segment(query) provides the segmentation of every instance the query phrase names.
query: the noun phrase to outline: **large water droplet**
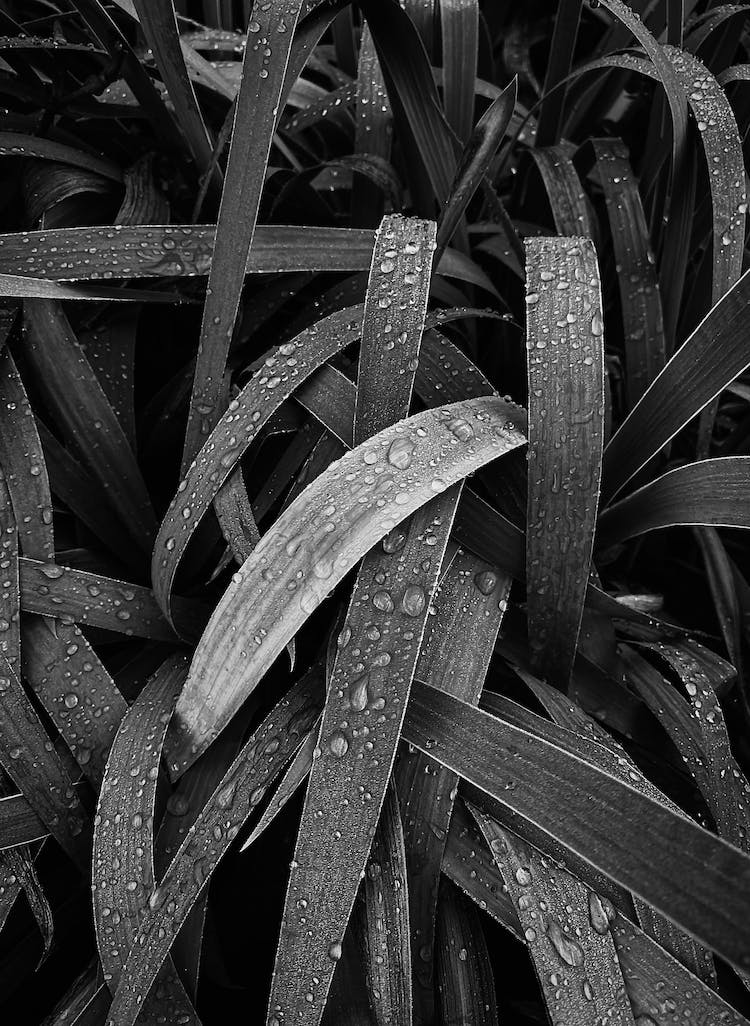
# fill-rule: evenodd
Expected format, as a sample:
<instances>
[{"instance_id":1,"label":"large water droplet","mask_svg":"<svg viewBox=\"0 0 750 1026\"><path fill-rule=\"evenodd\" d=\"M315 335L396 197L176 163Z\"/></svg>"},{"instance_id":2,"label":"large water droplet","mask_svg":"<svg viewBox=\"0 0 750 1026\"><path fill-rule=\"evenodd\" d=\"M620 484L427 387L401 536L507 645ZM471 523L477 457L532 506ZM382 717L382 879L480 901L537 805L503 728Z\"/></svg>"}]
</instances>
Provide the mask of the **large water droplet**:
<instances>
[{"instance_id":1,"label":"large water droplet","mask_svg":"<svg viewBox=\"0 0 750 1026\"><path fill-rule=\"evenodd\" d=\"M401 602L401 606L404 613L409 616L414 617L420 616L424 611L427 601L426 593L423 588L418 585L409 585L405 590Z\"/></svg>"},{"instance_id":2,"label":"large water droplet","mask_svg":"<svg viewBox=\"0 0 750 1026\"><path fill-rule=\"evenodd\" d=\"M414 448L414 444L409 438L398 438L392 442L387 455L388 462L393 466L402 470L406 469L411 465Z\"/></svg>"},{"instance_id":3,"label":"large water droplet","mask_svg":"<svg viewBox=\"0 0 750 1026\"><path fill-rule=\"evenodd\" d=\"M349 750L349 742L345 733L340 730L336 730L331 735L329 739L329 748L332 754L337 758L343 758Z\"/></svg>"},{"instance_id":4,"label":"large water droplet","mask_svg":"<svg viewBox=\"0 0 750 1026\"><path fill-rule=\"evenodd\" d=\"M583 952L580 946L576 941L564 934L556 920L550 920L547 925L547 935L555 950L564 963L572 967L581 966L584 960Z\"/></svg>"}]
</instances>

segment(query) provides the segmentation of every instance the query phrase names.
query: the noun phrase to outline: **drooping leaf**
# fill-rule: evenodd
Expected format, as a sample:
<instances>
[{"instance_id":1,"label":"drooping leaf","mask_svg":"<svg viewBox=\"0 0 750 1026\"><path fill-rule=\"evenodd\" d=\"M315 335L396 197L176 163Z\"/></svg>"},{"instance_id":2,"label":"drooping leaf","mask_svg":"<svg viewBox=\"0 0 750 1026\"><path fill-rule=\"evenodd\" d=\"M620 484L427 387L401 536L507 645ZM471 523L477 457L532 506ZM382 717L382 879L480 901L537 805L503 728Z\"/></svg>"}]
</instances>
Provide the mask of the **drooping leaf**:
<instances>
[{"instance_id":1,"label":"drooping leaf","mask_svg":"<svg viewBox=\"0 0 750 1026\"><path fill-rule=\"evenodd\" d=\"M513 425L511 408L499 398L471 400L428 411L386 430L342 458L312 484L275 522L222 598L200 643L186 687L177 706L177 720L171 759L172 772L178 774L204 750L308 616L358 559L386 534L427 501L460 480L482 464L523 443L523 437ZM239 647L228 650L224 640L238 616L246 638L260 637L260 646L254 640L251 659ZM256 603L255 579L264 599ZM294 592L286 586L295 580Z\"/></svg>"}]
</instances>

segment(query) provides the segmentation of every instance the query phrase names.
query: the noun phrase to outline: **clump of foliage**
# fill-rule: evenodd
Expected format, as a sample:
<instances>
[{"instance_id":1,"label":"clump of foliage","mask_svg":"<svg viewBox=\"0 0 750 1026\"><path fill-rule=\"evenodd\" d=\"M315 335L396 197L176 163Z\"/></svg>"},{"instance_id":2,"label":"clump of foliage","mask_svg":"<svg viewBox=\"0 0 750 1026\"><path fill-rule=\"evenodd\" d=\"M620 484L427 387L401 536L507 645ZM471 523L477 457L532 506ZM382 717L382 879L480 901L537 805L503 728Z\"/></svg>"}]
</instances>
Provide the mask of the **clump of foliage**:
<instances>
[{"instance_id":1,"label":"clump of foliage","mask_svg":"<svg viewBox=\"0 0 750 1026\"><path fill-rule=\"evenodd\" d=\"M750 694L744 669L750 612L750 497L750 281L746 266L746 135L750 122L747 8L703 1L507 0L12 0L0 9L0 523L0 1012L7 1021L82 1026L249 1021L275 1026L538 1023L627 1026L748 1023L750 966Z\"/></svg>"}]
</instances>

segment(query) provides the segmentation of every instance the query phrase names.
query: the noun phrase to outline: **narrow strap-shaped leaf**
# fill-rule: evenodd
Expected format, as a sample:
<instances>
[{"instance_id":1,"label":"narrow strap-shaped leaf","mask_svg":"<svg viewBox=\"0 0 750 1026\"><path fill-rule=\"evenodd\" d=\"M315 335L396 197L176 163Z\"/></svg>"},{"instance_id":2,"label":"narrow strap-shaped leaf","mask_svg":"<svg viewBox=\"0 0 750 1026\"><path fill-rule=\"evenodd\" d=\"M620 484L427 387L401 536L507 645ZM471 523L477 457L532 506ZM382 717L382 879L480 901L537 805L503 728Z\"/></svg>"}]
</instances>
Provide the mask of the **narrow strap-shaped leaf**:
<instances>
[{"instance_id":1,"label":"narrow strap-shaped leaf","mask_svg":"<svg viewBox=\"0 0 750 1026\"><path fill-rule=\"evenodd\" d=\"M598 763L601 767L652 798L680 813L680 809L651 783L638 768L622 746L601 726L578 706L549 685L518 669L516 671L531 689L555 722L581 735L590 734L607 751L600 753ZM704 980L715 983L715 972L710 954L634 895L633 904L642 928L661 945ZM525 726L521 720L517 725ZM507 703L503 711L507 711Z\"/></svg>"},{"instance_id":2,"label":"narrow strap-shaped leaf","mask_svg":"<svg viewBox=\"0 0 750 1026\"><path fill-rule=\"evenodd\" d=\"M100 0L80 0L77 6L78 12L108 52L112 58L122 62L122 73L141 106L147 113L161 142L177 153L182 152L183 142L174 122L149 74Z\"/></svg>"},{"instance_id":3,"label":"narrow strap-shaped leaf","mask_svg":"<svg viewBox=\"0 0 750 1026\"><path fill-rule=\"evenodd\" d=\"M357 71L354 151L358 154L371 154L389 161L391 152L392 124L392 114L382 72L370 30L365 21L361 37ZM352 191L352 218L355 224L369 225L378 222L382 214L383 205L380 191L360 175L355 175Z\"/></svg>"},{"instance_id":4,"label":"narrow strap-shaped leaf","mask_svg":"<svg viewBox=\"0 0 750 1026\"><path fill-rule=\"evenodd\" d=\"M538 120L537 133L537 146L544 147L557 144L561 135L566 92L565 81L571 69L583 4L581 0L562 0L557 9Z\"/></svg>"},{"instance_id":5,"label":"narrow strap-shaped leaf","mask_svg":"<svg viewBox=\"0 0 750 1026\"><path fill-rule=\"evenodd\" d=\"M17 522L12 505L12 500L2 467L0 465L0 567L2 574L0 586L0 651L15 675L20 678L20 601L19 544Z\"/></svg>"},{"instance_id":6,"label":"narrow strap-shaped leaf","mask_svg":"<svg viewBox=\"0 0 750 1026\"><path fill-rule=\"evenodd\" d=\"M684 757L706 800L720 835L741 850L750 851L750 787L732 752L723 713L709 676L690 652L680 646L660 645L654 649L673 669L683 682L689 703L689 717L676 716L673 721L668 712L659 719ZM658 674L645 672L640 679L644 683L638 688L654 712L663 703L674 709L674 702L665 699L665 689L670 687ZM677 701L685 704L682 698L675 696Z\"/></svg>"},{"instance_id":7,"label":"narrow strap-shaped leaf","mask_svg":"<svg viewBox=\"0 0 750 1026\"><path fill-rule=\"evenodd\" d=\"M34 370L36 381L62 428L80 450L94 476L98 478L132 538L141 547L149 549L156 531L156 524L148 493L136 460L123 431L72 330L60 304L52 301L30 300L24 304L27 345L25 355Z\"/></svg>"},{"instance_id":8,"label":"narrow strap-shaped leaf","mask_svg":"<svg viewBox=\"0 0 750 1026\"><path fill-rule=\"evenodd\" d=\"M510 726L436 690L420 686L413 689L404 727L404 737L496 800L530 820L701 941L742 970L750 966L750 945L743 935L750 930L744 907L743 881L750 875L750 858L718 838L591 765L524 731ZM638 847L630 844L636 823L640 823ZM673 872L676 862L682 867L678 877ZM559 817L559 808L566 807L566 817Z\"/></svg>"},{"instance_id":9,"label":"narrow strap-shaped leaf","mask_svg":"<svg viewBox=\"0 0 750 1026\"><path fill-rule=\"evenodd\" d=\"M511 407L499 398L491 397L454 404L421 413L382 432L342 458L312 484L275 522L223 595L197 649L188 682L179 701L170 760L172 773L178 775L204 750L252 690L285 645L333 587L374 544L419 507L485 463L522 444L524 438L513 425ZM227 641L239 623L248 648Z\"/></svg>"},{"instance_id":10,"label":"narrow strap-shaped leaf","mask_svg":"<svg viewBox=\"0 0 750 1026\"><path fill-rule=\"evenodd\" d=\"M734 114L724 91L698 58L680 48L668 46L665 50L683 85L696 119L706 159L713 214L712 225L712 304L717 303L742 274L747 200L743 151ZM700 421L697 453L700 458L708 455L717 405L715 401L703 414ZM721 163L721 172L717 173L716 163Z\"/></svg>"},{"instance_id":11,"label":"narrow strap-shaped leaf","mask_svg":"<svg viewBox=\"0 0 750 1026\"><path fill-rule=\"evenodd\" d=\"M236 320L247 260L254 236L263 184L295 30L303 0L279 0L267 8L255 4L248 25L248 40L245 50L241 83L235 109L233 131L218 218L214 250L207 290L183 456L184 472L221 416L222 383L227 354Z\"/></svg>"},{"instance_id":12,"label":"narrow strap-shaped leaf","mask_svg":"<svg viewBox=\"0 0 750 1026\"><path fill-rule=\"evenodd\" d=\"M419 509L403 532L394 529L362 563L341 634L319 736L320 755L313 763L289 882L269 1006L269 1016L284 1017L311 1024L320 1022L335 966L330 957L330 944L341 943L367 860L389 780L410 689L461 487L453 487Z\"/></svg>"},{"instance_id":13,"label":"narrow strap-shaped leaf","mask_svg":"<svg viewBox=\"0 0 750 1026\"><path fill-rule=\"evenodd\" d=\"M214 501L214 507L224 538L228 545L236 562L241 565L249 556L259 541L260 536L251 504L244 481L241 467L237 467L219 490Z\"/></svg>"},{"instance_id":14,"label":"narrow strap-shaped leaf","mask_svg":"<svg viewBox=\"0 0 750 1026\"><path fill-rule=\"evenodd\" d=\"M564 870L554 867L536 851L475 808L469 806L501 871L507 888L518 910L518 915L551 1020L593 1026L604 1017L611 1023L633 1026L634 1021L609 927L614 911L610 905Z\"/></svg>"},{"instance_id":15,"label":"narrow strap-shaped leaf","mask_svg":"<svg viewBox=\"0 0 750 1026\"><path fill-rule=\"evenodd\" d=\"M90 171L116 182L121 182L123 177L121 169L113 162L57 141L13 132L0 132L0 156L22 156L48 160L69 165Z\"/></svg>"},{"instance_id":16,"label":"narrow strap-shaped leaf","mask_svg":"<svg viewBox=\"0 0 750 1026\"><path fill-rule=\"evenodd\" d=\"M527 241L527 342L529 385L529 454L527 532L526 539L529 636L533 657L542 675L567 688L576 650L592 552L601 473L604 373L602 304L595 250L591 241L580 239L531 239Z\"/></svg>"},{"instance_id":17,"label":"narrow strap-shaped leaf","mask_svg":"<svg viewBox=\"0 0 750 1026\"><path fill-rule=\"evenodd\" d=\"M218 863L226 853L249 816L258 808L268 788L279 774L317 718L321 707L320 677L317 672L301 679L257 727L228 769L189 830L155 890L150 895L110 1010L110 1017L120 1026L132 1026L176 935L209 881Z\"/></svg>"},{"instance_id":18,"label":"narrow strap-shaped leaf","mask_svg":"<svg viewBox=\"0 0 750 1026\"><path fill-rule=\"evenodd\" d=\"M433 222L405 219L398 215L391 215L383 220L377 232L365 303L354 419L354 441L356 445L407 414L424 326L435 243L435 226ZM391 388L390 383L395 376L401 377L397 388Z\"/></svg>"},{"instance_id":19,"label":"narrow strap-shaped leaf","mask_svg":"<svg viewBox=\"0 0 750 1026\"><path fill-rule=\"evenodd\" d=\"M750 457L726 457L717 459L708 459L678 467L642 487L603 512L597 528L597 543L605 547L652 530L671 526L696 525L750 527Z\"/></svg>"},{"instance_id":20,"label":"narrow strap-shaped leaf","mask_svg":"<svg viewBox=\"0 0 750 1026\"><path fill-rule=\"evenodd\" d=\"M54 540L52 520L52 506L46 465L37 428L25 389L9 349L5 346L0 353L0 406L3 418L3 429L0 433L0 461L15 514L21 547L25 555L41 560L54 559Z\"/></svg>"},{"instance_id":21,"label":"narrow strap-shaped leaf","mask_svg":"<svg viewBox=\"0 0 750 1026\"><path fill-rule=\"evenodd\" d=\"M154 52L163 81L166 86L178 120L199 171L203 174L209 173L212 156L212 142L201 113L192 84L188 75L181 47L173 0L134 0L138 17L150 45Z\"/></svg>"},{"instance_id":22,"label":"narrow strap-shaped leaf","mask_svg":"<svg viewBox=\"0 0 750 1026\"><path fill-rule=\"evenodd\" d=\"M517 96L517 82L515 78L493 102L481 118L468 138L459 162L449 196L440 216L437 239L438 256L442 253L451 240L476 190L486 179L491 161L509 126L515 107ZM501 218L505 212L500 200L496 197L495 208L499 208ZM511 244L517 237L511 224L509 230ZM506 229L510 225L506 214Z\"/></svg>"},{"instance_id":23,"label":"narrow strap-shaped leaf","mask_svg":"<svg viewBox=\"0 0 750 1026\"><path fill-rule=\"evenodd\" d=\"M742 615L736 575L719 532L713 527L694 528L694 533L700 549L719 625L731 662L736 670L736 676L741 682L744 678L744 656L742 642ZM745 689L740 686L739 693L740 701L743 705L746 717L750 712Z\"/></svg>"},{"instance_id":24,"label":"narrow strap-shaped leaf","mask_svg":"<svg viewBox=\"0 0 750 1026\"><path fill-rule=\"evenodd\" d=\"M436 614L431 620L417 667L417 677L468 702L476 703L485 678L508 598L510 579L475 557L459 552L452 561L442 580L435 602ZM434 1014L434 926L439 875L458 782L457 776L419 752L402 754L397 773L399 794L402 805L410 889L410 919L416 1021L429 1023Z\"/></svg>"},{"instance_id":25,"label":"narrow strap-shaped leaf","mask_svg":"<svg viewBox=\"0 0 750 1026\"><path fill-rule=\"evenodd\" d=\"M409 930L409 905L403 833L395 788L392 783L388 788L361 890L363 911L355 920L362 929L360 945L365 963L370 1004L378 1026L394 1023L412 1026L411 961Z\"/></svg>"},{"instance_id":26,"label":"narrow strap-shaped leaf","mask_svg":"<svg viewBox=\"0 0 750 1026\"><path fill-rule=\"evenodd\" d=\"M163 616L152 591L147 588L93 573L57 564L45 563L23 557L19 561L22 610L56 618L66 616L78 624L95 626L127 635L175 642L177 636ZM207 610L193 602L181 599L174 602L175 620L187 636L196 636L205 624Z\"/></svg>"},{"instance_id":27,"label":"narrow strap-shaped leaf","mask_svg":"<svg viewBox=\"0 0 750 1026\"><path fill-rule=\"evenodd\" d=\"M471 1023L480 1026L496 1026L499 1022L492 966L479 917L475 910L450 883L443 881L440 887L436 938L437 962L438 1002L440 1009L440 1021L444 1023Z\"/></svg>"},{"instance_id":28,"label":"narrow strap-shaped leaf","mask_svg":"<svg viewBox=\"0 0 750 1026\"><path fill-rule=\"evenodd\" d=\"M605 912L610 911L609 926L629 998L639 1026L650 1026L648 1020L653 1014L676 1017L677 1021L694 1017L697 1022L725 1022L734 1026L746 1026L747 1020L704 983L617 910L612 917L611 906L605 906ZM481 844L466 815L458 806L446 852L444 871L479 906L518 938L524 938L516 907L504 890L504 880L488 850Z\"/></svg>"},{"instance_id":29,"label":"narrow strap-shaped leaf","mask_svg":"<svg viewBox=\"0 0 750 1026\"><path fill-rule=\"evenodd\" d=\"M561 235L573 237L585 236L590 238L593 234L593 227L585 194L568 150L561 145L545 149L534 149L530 151L533 160L539 170L550 203L557 232Z\"/></svg>"},{"instance_id":30,"label":"narrow strap-shaped leaf","mask_svg":"<svg viewBox=\"0 0 750 1026\"><path fill-rule=\"evenodd\" d=\"M89 839L89 829L86 814L65 768L58 756L33 706L23 690L19 680L4 655L0 655L0 762L7 774L27 799L31 807L62 847L79 866L86 864Z\"/></svg>"},{"instance_id":31,"label":"narrow strap-shaped leaf","mask_svg":"<svg viewBox=\"0 0 750 1026\"><path fill-rule=\"evenodd\" d=\"M619 139L594 139L593 146L596 162L595 169L603 190L610 224L622 313L626 366L627 396L629 408L637 402L664 366L666 349L660 292L647 226L637 182L630 165L627 150Z\"/></svg>"},{"instance_id":32,"label":"narrow strap-shaped leaf","mask_svg":"<svg viewBox=\"0 0 750 1026\"><path fill-rule=\"evenodd\" d=\"M269 355L251 380L232 402L187 471L159 529L152 558L152 579L155 593L166 616L170 616L170 595L177 569L191 536L223 483L260 430L300 384L332 356L360 337L362 318L361 306L338 311L307 329Z\"/></svg>"},{"instance_id":33,"label":"narrow strap-shaped leaf","mask_svg":"<svg viewBox=\"0 0 750 1026\"><path fill-rule=\"evenodd\" d=\"M747 348L745 316L750 290L750 275L746 272L706 316L653 382L607 445L604 458L604 490L609 500L697 414L750 364L750 353Z\"/></svg>"},{"instance_id":34,"label":"narrow strap-shaped leaf","mask_svg":"<svg viewBox=\"0 0 750 1026\"><path fill-rule=\"evenodd\" d=\"M361 5L371 31L385 78L391 103L402 140L411 138L427 175L437 204L441 206L447 198L455 171L455 146L443 112L425 48L408 13L391 0L365 0Z\"/></svg>"},{"instance_id":35,"label":"narrow strap-shaped leaf","mask_svg":"<svg viewBox=\"0 0 750 1026\"><path fill-rule=\"evenodd\" d=\"M104 666L79 628L62 620L26 616L22 627L23 647L22 654L23 674L69 747L83 773L98 791L114 736L127 709L127 704Z\"/></svg>"},{"instance_id":36,"label":"narrow strap-shaped leaf","mask_svg":"<svg viewBox=\"0 0 750 1026\"><path fill-rule=\"evenodd\" d=\"M0 272L9 275L28 275L60 282L120 278L206 276L211 268L215 245L216 225L164 225L66 228L0 235ZM309 269L354 271L366 269L370 264L373 242L373 230L305 227L259 226L242 273L273 273Z\"/></svg>"},{"instance_id":37,"label":"narrow strap-shaped leaf","mask_svg":"<svg viewBox=\"0 0 750 1026\"><path fill-rule=\"evenodd\" d=\"M140 922L148 905L148 897L154 889L153 839L156 793L162 747L171 712L187 671L185 656L176 656L162 665L122 721L108 759L97 807L92 865L92 894L97 943L106 983L113 994L118 986L129 950L135 942ZM143 1024L174 1021L198 1023L198 1019L170 960L161 971L158 987L144 1004L141 1014Z\"/></svg>"},{"instance_id":38,"label":"narrow strap-shaped leaf","mask_svg":"<svg viewBox=\"0 0 750 1026\"><path fill-rule=\"evenodd\" d=\"M121 312L112 315L89 331L79 335L79 341L120 423L132 449L136 452L136 440L134 398L135 351L139 317L137 309L129 308Z\"/></svg>"},{"instance_id":39,"label":"narrow strap-shaped leaf","mask_svg":"<svg viewBox=\"0 0 750 1026\"><path fill-rule=\"evenodd\" d=\"M473 122L475 93L474 85L477 74L477 55L479 20L478 0L440 0L440 16L443 64L443 102L446 118L453 131L463 144L469 137Z\"/></svg>"}]
</instances>

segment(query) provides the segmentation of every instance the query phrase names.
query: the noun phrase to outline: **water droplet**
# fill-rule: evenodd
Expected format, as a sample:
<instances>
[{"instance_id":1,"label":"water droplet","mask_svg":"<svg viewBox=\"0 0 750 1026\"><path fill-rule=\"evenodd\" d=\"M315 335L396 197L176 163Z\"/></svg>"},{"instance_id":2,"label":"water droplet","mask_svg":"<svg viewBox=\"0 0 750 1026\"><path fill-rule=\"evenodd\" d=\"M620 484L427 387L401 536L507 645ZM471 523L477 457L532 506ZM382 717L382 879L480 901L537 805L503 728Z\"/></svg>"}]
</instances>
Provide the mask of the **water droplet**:
<instances>
[{"instance_id":1,"label":"water droplet","mask_svg":"<svg viewBox=\"0 0 750 1026\"><path fill-rule=\"evenodd\" d=\"M414 444L409 438L398 438L392 442L387 455L388 462L393 466L402 470L406 469L411 465L414 448Z\"/></svg>"},{"instance_id":2,"label":"water droplet","mask_svg":"<svg viewBox=\"0 0 750 1026\"><path fill-rule=\"evenodd\" d=\"M550 941L561 959L568 965L572 967L581 966L584 960L583 952L580 946L576 941L564 934L560 926L556 920L550 920L547 925L547 934Z\"/></svg>"},{"instance_id":3,"label":"water droplet","mask_svg":"<svg viewBox=\"0 0 750 1026\"><path fill-rule=\"evenodd\" d=\"M345 732L338 730L332 733L329 739L329 748L332 754L337 758L343 758L347 753L349 749L349 742Z\"/></svg>"},{"instance_id":4,"label":"water droplet","mask_svg":"<svg viewBox=\"0 0 750 1026\"><path fill-rule=\"evenodd\" d=\"M427 603L427 597L423 588L418 585L409 585L405 590L401 600L401 607L404 613L411 617L419 617L423 612Z\"/></svg>"},{"instance_id":5,"label":"water droplet","mask_svg":"<svg viewBox=\"0 0 750 1026\"><path fill-rule=\"evenodd\" d=\"M394 610L394 602L389 592L385 590L380 590L373 595L372 602L375 607L382 612L389 613Z\"/></svg>"},{"instance_id":6,"label":"water droplet","mask_svg":"<svg viewBox=\"0 0 750 1026\"><path fill-rule=\"evenodd\" d=\"M474 578L474 582L477 588L483 595L488 596L494 591L497 585L498 581L497 575L491 571L479 571Z\"/></svg>"}]
</instances>

